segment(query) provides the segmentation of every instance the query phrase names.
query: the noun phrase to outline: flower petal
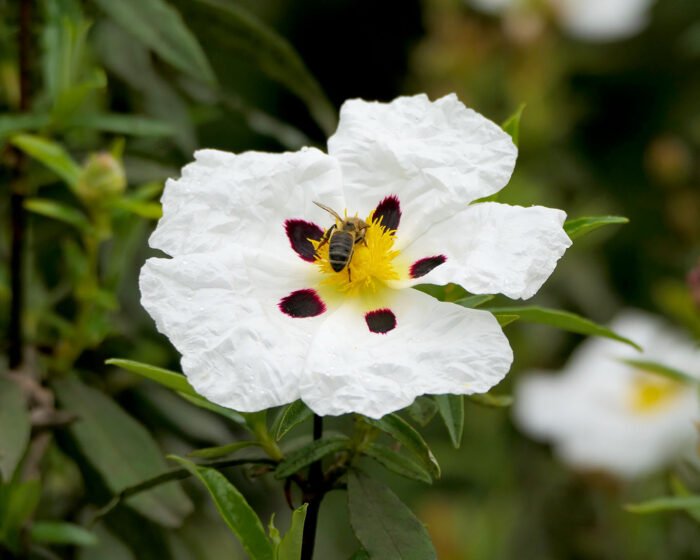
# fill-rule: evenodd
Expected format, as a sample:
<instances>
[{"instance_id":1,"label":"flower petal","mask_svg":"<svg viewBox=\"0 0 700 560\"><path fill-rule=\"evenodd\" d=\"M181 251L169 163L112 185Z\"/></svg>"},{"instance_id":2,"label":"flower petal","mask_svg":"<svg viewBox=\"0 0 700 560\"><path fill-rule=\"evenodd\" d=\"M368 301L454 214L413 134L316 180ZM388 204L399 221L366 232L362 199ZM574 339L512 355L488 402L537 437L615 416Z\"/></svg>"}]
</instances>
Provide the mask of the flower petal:
<instances>
[{"instance_id":1,"label":"flower petal","mask_svg":"<svg viewBox=\"0 0 700 560\"><path fill-rule=\"evenodd\" d=\"M450 303L443 303L415 290L399 290L386 295L382 304L396 316L396 327L384 333L372 332L368 327L363 310L353 302L348 302L327 317L313 340L300 389L302 398L318 415L333 415L355 412L376 418L409 405L420 394L467 394L487 391L505 376L512 361L512 353L508 341L494 317L487 312L469 309Z\"/></svg>"},{"instance_id":2,"label":"flower petal","mask_svg":"<svg viewBox=\"0 0 700 560\"><path fill-rule=\"evenodd\" d=\"M452 217L435 226L404 249L401 256L408 265L407 278L412 267L433 258L444 257L445 261L424 274L409 280L398 281L396 285L411 285L419 283L445 284L449 282L457 282L472 293L483 294L501 293L509 297L526 299L533 296L553 271L557 262L571 243L562 226L566 216L564 211L536 206L526 208L495 203L480 203L468 207Z\"/></svg>"},{"instance_id":3,"label":"flower petal","mask_svg":"<svg viewBox=\"0 0 700 560\"><path fill-rule=\"evenodd\" d=\"M448 217L473 200L493 194L506 185L513 171L517 150L509 136L495 124L465 106L452 94L432 102L424 95L398 98L390 103L369 102L357 99L345 102L341 109L339 127L328 143L329 154L341 161L346 199L350 209L365 217L386 195L398 195L403 213L401 233L415 237L432 224Z\"/></svg>"},{"instance_id":4,"label":"flower petal","mask_svg":"<svg viewBox=\"0 0 700 560\"><path fill-rule=\"evenodd\" d=\"M649 19L649 10L653 0L585 0L558 0L552 3L563 27L573 36L593 41L607 41L628 37L640 31L647 23Z\"/></svg>"},{"instance_id":5,"label":"flower petal","mask_svg":"<svg viewBox=\"0 0 700 560\"><path fill-rule=\"evenodd\" d=\"M243 247L252 246L276 254L289 249L289 241L286 236L285 220L295 218L311 220L323 225L329 217L311 201L319 200L332 207L343 208L345 203L342 193L340 168L335 160L316 149L303 149L299 152L278 154L247 152L239 155L213 150L201 150L195 153L196 161L183 168L181 179L168 181L162 198L163 215L150 239L150 245L172 256L217 250L235 244Z\"/></svg>"},{"instance_id":6,"label":"flower petal","mask_svg":"<svg viewBox=\"0 0 700 560\"><path fill-rule=\"evenodd\" d=\"M167 336L182 355L182 368L194 388L212 402L241 411L255 411L287 403L299 398L298 382L306 359L310 339L326 315L300 319L287 316L278 307L280 300L291 292L315 284L314 269L296 257L291 267L288 262L261 255L253 250L246 252L234 248L214 253L176 257L172 259L151 258L142 269L140 280L143 305L155 320L158 330Z\"/></svg>"}]
</instances>

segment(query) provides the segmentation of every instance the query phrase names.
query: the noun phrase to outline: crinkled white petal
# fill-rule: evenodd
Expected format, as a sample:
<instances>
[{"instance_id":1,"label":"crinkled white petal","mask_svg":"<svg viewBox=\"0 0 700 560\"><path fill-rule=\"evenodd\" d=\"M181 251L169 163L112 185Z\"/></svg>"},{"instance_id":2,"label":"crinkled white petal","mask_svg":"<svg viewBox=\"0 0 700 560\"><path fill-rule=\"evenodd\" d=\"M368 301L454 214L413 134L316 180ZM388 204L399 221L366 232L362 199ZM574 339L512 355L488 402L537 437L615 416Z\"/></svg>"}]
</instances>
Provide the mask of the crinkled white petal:
<instances>
[{"instance_id":1,"label":"crinkled white petal","mask_svg":"<svg viewBox=\"0 0 700 560\"><path fill-rule=\"evenodd\" d=\"M238 155L216 150L201 150L195 153L196 161L184 167L180 179L168 180L162 197L163 215L150 239L150 245L172 256L213 251L236 244L242 247L266 247L271 253L276 254L289 247L284 230L284 221L289 218L301 218L323 224L328 222L327 214L312 203L318 199L331 207L344 208L340 167L335 159L315 149L303 149L298 152L277 154L246 152Z\"/></svg>"},{"instance_id":2,"label":"crinkled white petal","mask_svg":"<svg viewBox=\"0 0 700 560\"><path fill-rule=\"evenodd\" d=\"M319 415L333 415L354 412L377 418L408 405L418 396L424 394L465 394L486 392L506 375L512 361L512 353L508 341L494 317L487 312L469 309L453 304L440 302L415 290L400 290L387 295L386 306L396 314L397 327L385 334L369 332L362 310L353 302L346 303L327 318L313 339L300 390L303 401Z\"/></svg>"},{"instance_id":3,"label":"crinkled white petal","mask_svg":"<svg viewBox=\"0 0 700 560\"><path fill-rule=\"evenodd\" d=\"M526 299L534 295L554 270L557 262L572 242L561 227L567 215L560 210L536 206L526 208L495 203L479 203L468 207L446 220L434 226L422 236L416 239L403 250L401 258L409 264L423 258L444 255L448 260L424 276L401 284L433 283L440 284L455 282L473 293L484 294L501 293L509 297Z\"/></svg>"},{"instance_id":4,"label":"crinkled white petal","mask_svg":"<svg viewBox=\"0 0 700 560\"><path fill-rule=\"evenodd\" d=\"M580 38L595 41L600 41L620 39L633 35L641 30L647 24L649 17L649 10L654 0L551 0L561 24L570 34Z\"/></svg>"},{"instance_id":5,"label":"crinkled white petal","mask_svg":"<svg viewBox=\"0 0 700 560\"><path fill-rule=\"evenodd\" d=\"M399 230L402 236L416 237L435 223L450 216L474 200L496 193L508 184L518 152L509 135L492 122L465 106L452 94L432 102L424 94L411 97L400 97L389 103L369 102L359 99L347 101L342 105L338 130L328 141L328 153L339 160L342 167L345 197L350 210L364 217L387 195L398 195L403 213Z\"/></svg>"},{"instance_id":6,"label":"crinkled white petal","mask_svg":"<svg viewBox=\"0 0 700 560\"><path fill-rule=\"evenodd\" d=\"M626 312L610 326L618 332L648 347L644 355L625 349L625 345L600 339L587 341L578 349L561 375L528 375L519 382L516 388L514 418L519 427L536 439L553 443L557 455L568 464L581 469L603 469L622 477L636 477L652 472L694 448L697 437L695 422L698 418L698 397L692 385L686 387L655 408L645 411L635 410L631 403L639 373L619 360L625 358L633 358L658 361L700 377L700 352L688 338L659 320L641 312Z\"/></svg>"},{"instance_id":7,"label":"crinkled white petal","mask_svg":"<svg viewBox=\"0 0 700 560\"><path fill-rule=\"evenodd\" d=\"M306 288L318 282L315 268L300 260L290 263L252 249L245 251L232 247L215 253L181 256L170 259L151 258L141 270L140 285L143 305L155 320L158 330L167 336L182 355L182 368L189 381L198 392L215 403L241 411L255 411L287 403L299 398L299 384L311 338L324 316L296 319L284 315L277 306L281 298L296 290Z\"/></svg>"}]
</instances>

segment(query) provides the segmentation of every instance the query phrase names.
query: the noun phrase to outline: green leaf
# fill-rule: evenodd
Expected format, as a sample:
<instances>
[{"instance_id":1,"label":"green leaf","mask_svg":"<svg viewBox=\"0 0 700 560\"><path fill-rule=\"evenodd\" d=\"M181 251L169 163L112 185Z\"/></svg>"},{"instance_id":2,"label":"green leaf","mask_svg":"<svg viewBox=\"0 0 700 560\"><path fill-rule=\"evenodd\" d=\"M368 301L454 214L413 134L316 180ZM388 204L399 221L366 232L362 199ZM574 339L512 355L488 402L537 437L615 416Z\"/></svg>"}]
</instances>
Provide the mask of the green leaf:
<instances>
[{"instance_id":1,"label":"green leaf","mask_svg":"<svg viewBox=\"0 0 700 560\"><path fill-rule=\"evenodd\" d=\"M464 307L471 308L475 308L480 306L494 299L495 296L491 295L472 295L453 302Z\"/></svg>"},{"instance_id":2,"label":"green leaf","mask_svg":"<svg viewBox=\"0 0 700 560\"><path fill-rule=\"evenodd\" d=\"M297 400L287 406L279 413L274 422L271 431L277 442L293 428L304 421L313 416L313 412L300 400Z\"/></svg>"},{"instance_id":3,"label":"green leaf","mask_svg":"<svg viewBox=\"0 0 700 560\"><path fill-rule=\"evenodd\" d=\"M670 478L670 483L673 494L678 497L690 497L693 495L691 493L681 480L677 476L673 475ZM686 511L696 522L700 523L700 503L697 508L687 508Z\"/></svg>"},{"instance_id":4,"label":"green leaf","mask_svg":"<svg viewBox=\"0 0 700 560\"><path fill-rule=\"evenodd\" d=\"M251 441L243 441L241 442L236 442L225 445L200 449L188 453L189 457L203 458L208 459L214 459L230 455L236 452L236 451L250 447L259 447L261 446L259 442Z\"/></svg>"},{"instance_id":5,"label":"green leaf","mask_svg":"<svg viewBox=\"0 0 700 560\"><path fill-rule=\"evenodd\" d=\"M162 216L162 207L160 203L148 201L139 200L132 198L122 198L117 200L114 204L115 207L125 210L131 213L144 218L154 220L159 220Z\"/></svg>"},{"instance_id":6,"label":"green leaf","mask_svg":"<svg viewBox=\"0 0 700 560\"><path fill-rule=\"evenodd\" d=\"M294 474L305 467L318 460L330 454L336 453L343 450L348 449L350 440L344 436L334 435L330 435L311 442L301 448L290 453L285 458L278 466L275 471L275 478L282 479Z\"/></svg>"},{"instance_id":7,"label":"green leaf","mask_svg":"<svg viewBox=\"0 0 700 560\"><path fill-rule=\"evenodd\" d=\"M349 560L371 560L370 557L367 552L361 549L356 552L352 556Z\"/></svg>"},{"instance_id":8,"label":"green leaf","mask_svg":"<svg viewBox=\"0 0 700 560\"><path fill-rule=\"evenodd\" d=\"M519 316L519 320L534 323L547 325L567 331L579 334L609 338L627 344L640 351L641 347L629 339L618 334L606 327L597 324L590 320L570 312L533 306L525 307L491 308L487 310L495 314L506 315L510 314Z\"/></svg>"},{"instance_id":9,"label":"green leaf","mask_svg":"<svg viewBox=\"0 0 700 560\"><path fill-rule=\"evenodd\" d=\"M351 471L348 476L348 502L351 525L356 536L370 557L379 560L432 560L437 558L435 550L424 526L390 489L361 472Z\"/></svg>"},{"instance_id":10,"label":"green leaf","mask_svg":"<svg viewBox=\"0 0 700 560\"><path fill-rule=\"evenodd\" d=\"M31 198L24 201L24 207L28 210L34 213L58 220L71 225L83 232L88 232L92 231L92 227L86 215L75 208L53 200L40 198Z\"/></svg>"},{"instance_id":11,"label":"green leaf","mask_svg":"<svg viewBox=\"0 0 700 560\"><path fill-rule=\"evenodd\" d=\"M69 186L74 187L77 183L81 168L61 145L55 142L35 135L25 134L18 134L11 137L10 142L31 157L44 165L53 171L65 181Z\"/></svg>"},{"instance_id":12,"label":"green leaf","mask_svg":"<svg viewBox=\"0 0 700 560\"><path fill-rule=\"evenodd\" d=\"M420 396L415 399L415 401L405 409L412 419L421 426L427 426L438 411L437 405L433 399L427 396Z\"/></svg>"},{"instance_id":13,"label":"green leaf","mask_svg":"<svg viewBox=\"0 0 700 560\"><path fill-rule=\"evenodd\" d=\"M223 474L211 468L201 467L183 458L175 456L170 457L193 474L205 487L214 501L216 507L223 519L241 543L251 560L274 560L274 554L273 545L266 535L262 524L259 518L240 492L229 482Z\"/></svg>"},{"instance_id":14,"label":"green leaf","mask_svg":"<svg viewBox=\"0 0 700 560\"><path fill-rule=\"evenodd\" d=\"M626 510L633 513L644 514L649 514L673 511L685 511L690 512L700 509L700 496L694 495L692 496L676 496L659 498L635 504L629 504L625 506Z\"/></svg>"},{"instance_id":15,"label":"green leaf","mask_svg":"<svg viewBox=\"0 0 700 560\"><path fill-rule=\"evenodd\" d=\"M113 358L105 361L106 365L113 365L142 376L175 391L193 396L199 396L189 383L184 375L170 370L131 360Z\"/></svg>"},{"instance_id":16,"label":"green leaf","mask_svg":"<svg viewBox=\"0 0 700 560\"><path fill-rule=\"evenodd\" d=\"M81 115L73 117L68 123L70 127L90 129L119 134L135 136L156 137L173 136L176 131L170 123L164 121L136 115L112 113L99 113L97 114Z\"/></svg>"},{"instance_id":17,"label":"green leaf","mask_svg":"<svg viewBox=\"0 0 700 560\"><path fill-rule=\"evenodd\" d=\"M494 315L498 322L501 327L504 327L516 321L520 318L519 315L514 314L494 313Z\"/></svg>"},{"instance_id":18,"label":"green leaf","mask_svg":"<svg viewBox=\"0 0 700 560\"><path fill-rule=\"evenodd\" d=\"M106 77L103 70L99 69L94 71L93 75L89 78L61 92L56 100L51 112L53 126L61 127L82 108L88 103L91 94L98 90L106 89L107 83Z\"/></svg>"},{"instance_id":19,"label":"green leaf","mask_svg":"<svg viewBox=\"0 0 700 560\"><path fill-rule=\"evenodd\" d=\"M221 0L199 0L183 5L192 11L187 13L190 18L206 20L208 29L222 47L251 62L270 78L285 86L305 103L311 115L326 134L331 135L336 128L337 120L336 110L327 98L319 84L307 68L302 59L288 41L237 3Z\"/></svg>"},{"instance_id":20,"label":"green leaf","mask_svg":"<svg viewBox=\"0 0 700 560\"><path fill-rule=\"evenodd\" d=\"M564 229L568 236L573 240L604 226L616 224L625 224L629 222L629 218L617 216L593 216L591 217L584 217L567 220L564 225Z\"/></svg>"},{"instance_id":21,"label":"green leaf","mask_svg":"<svg viewBox=\"0 0 700 560\"><path fill-rule=\"evenodd\" d=\"M645 360L627 359L620 360L621 361L635 368L679 382L696 384L700 382L700 380L690 374L659 363Z\"/></svg>"},{"instance_id":22,"label":"green leaf","mask_svg":"<svg viewBox=\"0 0 700 560\"><path fill-rule=\"evenodd\" d=\"M8 481L12 479L14 472L22 457L29 442L30 432L30 420L24 395L20 387L8 377L0 376L0 481L4 480Z\"/></svg>"},{"instance_id":23,"label":"green leaf","mask_svg":"<svg viewBox=\"0 0 700 560\"><path fill-rule=\"evenodd\" d=\"M527 104L523 103L518 108L502 125L503 130L511 136L515 145L518 146L519 144L520 120L521 121L522 114Z\"/></svg>"},{"instance_id":24,"label":"green leaf","mask_svg":"<svg viewBox=\"0 0 700 560\"><path fill-rule=\"evenodd\" d=\"M284 536L276 549L276 555L275 560L301 560L301 556L303 533L308 504L304 504L293 511L290 528Z\"/></svg>"},{"instance_id":25,"label":"green leaf","mask_svg":"<svg viewBox=\"0 0 700 560\"><path fill-rule=\"evenodd\" d=\"M436 395L434 398L441 416L446 426L454 447L460 448L464 425L464 401L462 395Z\"/></svg>"},{"instance_id":26,"label":"green leaf","mask_svg":"<svg viewBox=\"0 0 700 560\"><path fill-rule=\"evenodd\" d=\"M105 361L106 364L113 365L142 376L177 392L181 397L195 405L225 417L233 421L237 424L246 425L244 417L239 413L212 403L197 393L189 383L184 375L170 370L131 360L113 358Z\"/></svg>"},{"instance_id":27,"label":"green leaf","mask_svg":"<svg viewBox=\"0 0 700 560\"><path fill-rule=\"evenodd\" d=\"M32 515L38 506L41 494L41 484L39 480L31 480L29 481L0 485L0 543L5 543L11 548L19 547L20 530L25 523Z\"/></svg>"},{"instance_id":28,"label":"green leaf","mask_svg":"<svg viewBox=\"0 0 700 560\"><path fill-rule=\"evenodd\" d=\"M510 395L499 395L487 393L481 394L472 394L467 397L470 401L483 406L499 408L508 407L512 405L513 401L513 397Z\"/></svg>"},{"instance_id":29,"label":"green leaf","mask_svg":"<svg viewBox=\"0 0 700 560\"><path fill-rule=\"evenodd\" d=\"M31 540L35 542L58 545L93 546L98 543L97 537L90 531L78 525L66 522L37 521L33 523L30 530Z\"/></svg>"},{"instance_id":30,"label":"green leaf","mask_svg":"<svg viewBox=\"0 0 700 560\"><path fill-rule=\"evenodd\" d=\"M197 40L187 27L179 13L171 6L162 0L121 0L117 2L110 0L95 0L96 4L113 20L142 43L150 48L164 60L192 78L213 84L217 81L202 48Z\"/></svg>"},{"instance_id":31,"label":"green leaf","mask_svg":"<svg viewBox=\"0 0 700 560\"><path fill-rule=\"evenodd\" d=\"M411 425L396 414L389 414L378 420L366 419L367 422L390 435L397 441L407 450L412 453L421 461L422 467L429 473L432 478L439 478L441 473L439 465L428 445L419 432L414 429Z\"/></svg>"},{"instance_id":32,"label":"green leaf","mask_svg":"<svg viewBox=\"0 0 700 560\"><path fill-rule=\"evenodd\" d=\"M373 443L368 446L363 448L363 454L374 459L389 470L407 478L430 484L433 480L430 474L419 461L415 456L404 455L383 445Z\"/></svg>"},{"instance_id":33,"label":"green leaf","mask_svg":"<svg viewBox=\"0 0 700 560\"><path fill-rule=\"evenodd\" d=\"M140 424L125 412L111 399L98 390L92 389L74 378L68 378L55 382L53 387L63 408L77 415L79 420L70 425L70 434L86 458L102 477L109 489L115 494L146 479L165 473L168 469L159 449L149 432ZM192 505L179 484L174 483L155 488L129 499L127 503L143 515L167 527L177 527L192 510Z\"/></svg>"},{"instance_id":34,"label":"green leaf","mask_svg":"<svg viewBox=\"0 0 700 560\"><path fill-rule=\"evenodd\" d=\"M9 135L44 128L49 122L50 118L48 114L6 114L0 116L0 143Z\"/></svg>"}]
</instances>

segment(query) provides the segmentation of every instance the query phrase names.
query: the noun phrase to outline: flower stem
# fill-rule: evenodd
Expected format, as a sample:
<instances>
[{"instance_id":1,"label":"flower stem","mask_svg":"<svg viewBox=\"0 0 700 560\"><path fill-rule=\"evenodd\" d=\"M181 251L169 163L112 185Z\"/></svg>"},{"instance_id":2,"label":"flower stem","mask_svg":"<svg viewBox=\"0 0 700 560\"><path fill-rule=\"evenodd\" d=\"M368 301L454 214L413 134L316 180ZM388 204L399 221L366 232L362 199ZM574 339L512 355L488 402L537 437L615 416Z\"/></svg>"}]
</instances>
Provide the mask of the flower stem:
<instances>
[{"instance_id":1,"label":"flower stem","mask_svg":"<svg viewBox=\"0 0 700 560\"><path fill-rule=\"evenodd\" d=\"M324 485L324 479L321 459L311 464L309 471L308 489L304 498L308 505L302 540L302 547L301 560L312 560L313 556L318 518L321 502L326 492ZM313 439L317 440L321 439L323 431L323 417L314 414L313 427Z\"/></svg>"},{"instance_id":2,"label":"flower stem","mask_svg":"<svg viewBox=\"0 0 700 560\"><path fill-rule=\"evenodd\" d=\"M24 240L26 223L24 205L26 184L23 176L26 165L26 159L22 151L15 148L13 152L13 176L10 188L11 228L11 254L10 258L11 294L8 341L9 367L13 369L21 367L23 359L23 307L25 279L24 274ZM30 107L30 92L31 82L30 67L32 4L31 0L22 0L19 6L19 30L17 35L19 59L19 82L20 88L18 112L28 112Z\"/></svg>"}]
</instances>

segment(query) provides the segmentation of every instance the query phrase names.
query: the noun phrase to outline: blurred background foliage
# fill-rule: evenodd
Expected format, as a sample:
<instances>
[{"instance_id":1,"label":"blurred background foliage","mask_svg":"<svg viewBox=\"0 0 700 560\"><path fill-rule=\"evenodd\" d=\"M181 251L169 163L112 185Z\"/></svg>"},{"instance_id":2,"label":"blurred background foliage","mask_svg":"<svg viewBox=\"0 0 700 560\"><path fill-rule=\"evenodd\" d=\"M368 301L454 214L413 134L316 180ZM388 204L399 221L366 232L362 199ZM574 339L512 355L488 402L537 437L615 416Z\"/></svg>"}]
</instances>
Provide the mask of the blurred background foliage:
<instances>
[{"instance_id":1,"label":"blurred background foliage","mask_svg":"<svg viewBox=\"0 0 700 560\"><path fill-rule=\"evenodd\" d=\"M20 0L0 0L0 139L2 143L0 260L0 328L10 331L11 191L20 194L27 216L24 258L24 370L35 382L54 377L53 391L63 407L88 415L108 434L102 439L57 428L34 464L26 458L15 476L24 480L15 498L0 497L17 527L0 524L0 535L20 551L23 519L66 520L83 526L123 483L110 464L147 473L165 452L183 455L195 448L227 443L242 436L238 428L152 384L103 363L115 355L179 370L177 354L139 305L138 270L149 254L147 236L159 214L157 201L165 178L177 176L196 148L278 151L323 144L334 128L338 108L347 97L389 100L400 94L426 92L433 98L453 91L469 106L500 123L525 103L520 130L520 155L514 177L500 197L505 202L561 207L572 217L599 213L629 216L629 225L604 229L574 245L535 302L581 313L604 324L622 307L635 306L658 312L700 336L700 323L684 279L700 255L700 4L695 0L658 0L645 30L628 39L597 44L568 38L552 20L535 26L479 13L460 0L251 0L44 0L31 2L29 55L23 104L19 58ZM574 474L553 460L548 448L526 440L511 426L508 410L467 402L462 448L454 450L443 427L434 423L423 430L442 466L442 478L430 486L378 472L427 524L441 560L506 559L688 559L700 557L699 527L684 515L637 517L623 511L622 504L668 493L666 474L624 485L601 475ZM36 530L37 557L96 559L196 559L243 558L242 552L204 494L189 480L183 487L168 485L108 514L92 528L100 543L75 549ZM513 378L529 367L559 368L581 338L547 328L516 323L506 328L517 358L512 373L495 392L509 393ZM358 548L348 524L344 493L331 493L322 507L317 557L346 558ZM286 527L290 516L277 483L248 469L232 473L235 482L264 520L277 510L278 526ZM49 414L53 428L65 421L38 387L29 383L35 444L37 411ZM111 451L103 445L112 429L121 444ZM297 438L310 433L310 421L295 430ZM85 383L76 385L70 371L78 371ZM92 538L80 533L67 543ZM11 336L2 342L6 355Z\"/></svg>"}]
</instances>

